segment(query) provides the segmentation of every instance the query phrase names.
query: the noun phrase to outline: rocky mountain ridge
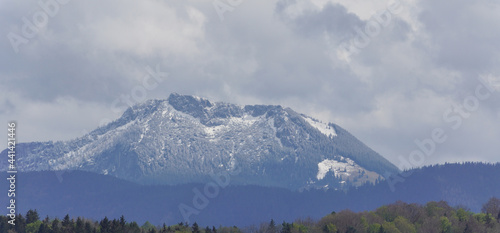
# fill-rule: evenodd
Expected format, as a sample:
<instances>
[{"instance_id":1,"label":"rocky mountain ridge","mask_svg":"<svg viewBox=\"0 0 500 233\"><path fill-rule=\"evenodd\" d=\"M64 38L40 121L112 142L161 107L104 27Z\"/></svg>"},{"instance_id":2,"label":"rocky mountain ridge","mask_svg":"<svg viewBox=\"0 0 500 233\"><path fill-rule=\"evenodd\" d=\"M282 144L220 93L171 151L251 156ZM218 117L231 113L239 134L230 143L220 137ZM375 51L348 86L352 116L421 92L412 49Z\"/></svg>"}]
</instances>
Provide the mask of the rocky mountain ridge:
<instances>
[{"instance_id":1,"label":"rocky mountain ridge","mask_svg":"<svg viewBox=\"0 0 500 233\"><path fill-rule=\"evenodd\" d=\"M172 184L208 182L211 175L221 172L240 171L232 179L233 184L248 184L288 188L293 190L312 187L319 188L342 188L352 185L356 186L379 179L383 179L383 175L398 172L397 168L377 153L369 148L341 127L331 123L327 124L282 106L266 105L252 105L242 106L220 102L214 102L199 97L175 94L171 94L167 100L150 100L127 109L120 118L77 139L61 142L44 142L22 143L18 145L18 157L17 166L20 171L67 170L80 170L110 175L137 183L156 184Z\"/></svg>"}]
</instances>

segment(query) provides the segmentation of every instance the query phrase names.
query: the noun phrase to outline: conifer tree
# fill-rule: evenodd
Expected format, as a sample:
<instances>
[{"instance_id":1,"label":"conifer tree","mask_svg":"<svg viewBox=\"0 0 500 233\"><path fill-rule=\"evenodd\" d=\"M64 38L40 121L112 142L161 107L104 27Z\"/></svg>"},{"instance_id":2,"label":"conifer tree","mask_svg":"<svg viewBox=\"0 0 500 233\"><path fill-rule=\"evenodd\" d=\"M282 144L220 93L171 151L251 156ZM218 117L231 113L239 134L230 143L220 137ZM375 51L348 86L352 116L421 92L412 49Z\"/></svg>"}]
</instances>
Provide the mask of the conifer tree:
<instances>
[{"instance_id":1,"label":"conifer tree","mask_svg":"<svg viewBox=\"0 0 500 233\"><path fill-rule=\"evenodd\" d=\"M110 224L109 219L105 216L103 220L101 220L100 225L101 229L101 233L109 233L110 228Z\"/></svg>"},{"instance_id":2,"label":"conifer tree","mask_svg":"<svg viewBox=\"0 0 500 233\"><path fill-rule=\"evenodd\" d=\"M57 233L61 233L61 227L60 222L58 218L56 218L52 221L51 226L52 232Z\"/></svg>"},{"instance_id":3,"label":"conifer tree","mask_svg":"<svg viewBox=\"0 0 500 233\"><path fill-rule=\"evenodd\" d=\"M199 227L197 223L195 222L192 227L192 233L200 233Z\"/></svg>"},{"instance_id":4,"label":"conifer tree","mask_svg":"<svg viewBox=\"0 0 500 233\"><path fill-rule=\"evenodd\" d=\"M26 217L26 224L29 224L35 222L39 220L39 216L37 210L31 210L31 209L27 212Z\"/></svg>"}]
</instances>

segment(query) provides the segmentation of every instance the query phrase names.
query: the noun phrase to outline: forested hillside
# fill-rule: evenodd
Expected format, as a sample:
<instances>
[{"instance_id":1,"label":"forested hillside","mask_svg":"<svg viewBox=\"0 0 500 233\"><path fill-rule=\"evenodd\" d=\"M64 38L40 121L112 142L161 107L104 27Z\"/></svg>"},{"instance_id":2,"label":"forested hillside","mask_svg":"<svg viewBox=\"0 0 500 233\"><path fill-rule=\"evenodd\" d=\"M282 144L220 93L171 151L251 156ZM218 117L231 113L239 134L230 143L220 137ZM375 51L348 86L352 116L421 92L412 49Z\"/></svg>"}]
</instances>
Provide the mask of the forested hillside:
<instances>
[{"instance_id":1,"label":"forested hillside","mask_svg":"<svg viewBox=\"0 0 500 233\"><path fill-rule=\"evenodd\" d=\"M159 186L141 185L121 180L114 177L79 171L19 173L16 194L16 206L19 212L24 213L30 209L36 209L44 214L62 219L66 214L94 219L111 218L119 218L122 214L132 221L142 222L149 221L154 224L172 224L186 221L179 207L180 203L194 208L193 199L201 197L192 190L199 190L207 199L206 205L187 216L189 222L197 222L201 225L229 225L245 226L267 221L273 219L277 222L290 222L298 218L310 217L318 219L333 211L348 209L356 212L373 210L381 206L400 201L411 203L424 204L431 201L446 201L451 206L464 206L474 212L480 212L483 204L493 196L500 197L500 165L473 163L466 164L449 164L415 169L400 175L400 179L392 178L393 189L390 188L389 182L383 181L375 185L368 185L357 188L351 188L350 191L314 189L295 192L282 188L261 187L252 185L230 185L226 187L220 187L216 196L207 196L203 194L206 184L191 184L171 186ZM8 203L7 195L0 195L0 203ZM7 187L8 180L0 180L0 186Z\"/></svg>"},{"instance_id":2,"label":"forested hillside","mask_svg":"<svg viewBox=\"0 0 500 233\"><path fill-rule=\"evenodd\" d=\"M343 210L338 213L334 212L325 216L318 221L309 218L305 219L299 219L291 223L285 222L278 224L273 220L268 223L263 223L258 226L254 225L241 228L235 226L229 227L201 226L195 222L191 224L181 222L177 224L168 226L164 224L160 226L155 226L146 221L141 227L135 222L127 222L124 216L111 220L106 217L97 221L80 217L70 218L68 214L61 220L47 217L41 221L37 210L29 210L25 216L18 215L15 226L8 224L8 217L0 216L0 232L56 233L60 232L69 233L182 233L237 233L241 232L256 233L351 233L355 232L362 233L442 233L461 232L468 233L487 232L496 233L500 232L500 199L494 197L482 206L482 213L475 213L461 207L451 207L446 201L430 202L424 205L397 202L393 204L382 206L373 211L367 211L355 213L349 210Z\"/></svg>"}]
</instances>

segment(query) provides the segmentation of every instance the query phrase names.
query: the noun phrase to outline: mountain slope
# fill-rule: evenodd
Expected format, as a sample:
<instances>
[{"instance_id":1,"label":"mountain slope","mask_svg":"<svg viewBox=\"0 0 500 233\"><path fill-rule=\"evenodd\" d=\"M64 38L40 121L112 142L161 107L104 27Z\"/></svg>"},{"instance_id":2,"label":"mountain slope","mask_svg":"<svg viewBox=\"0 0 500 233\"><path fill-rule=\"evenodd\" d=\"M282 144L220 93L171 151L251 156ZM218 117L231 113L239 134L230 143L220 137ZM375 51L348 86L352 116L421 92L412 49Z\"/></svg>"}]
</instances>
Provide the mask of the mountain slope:
<instances>
[{"instance_id":1,"label":"mountain slope","mask_svg":"<svg viewBox=\"0 0 500 233\"><path fill-rule=\"evenodd\" d=\"M80 170L112 175L132 182L155 184L177 184L193 182L207 182L211 180L210 175L230 171L233 184L250 184L288 188L293 190L302 188L317 187L341 188L347 184L356 186L382 178L382 174L399 172L396 167L336 124L324 124L312 118L281 106L261 105L240 106L221 102L214 103L198 97L173 94L166 100L151 100L128 109L119 119L80 138L63 142L39 142L19 144L17 165L20 171L65 170Z\"/></svg>"}]
</instances>

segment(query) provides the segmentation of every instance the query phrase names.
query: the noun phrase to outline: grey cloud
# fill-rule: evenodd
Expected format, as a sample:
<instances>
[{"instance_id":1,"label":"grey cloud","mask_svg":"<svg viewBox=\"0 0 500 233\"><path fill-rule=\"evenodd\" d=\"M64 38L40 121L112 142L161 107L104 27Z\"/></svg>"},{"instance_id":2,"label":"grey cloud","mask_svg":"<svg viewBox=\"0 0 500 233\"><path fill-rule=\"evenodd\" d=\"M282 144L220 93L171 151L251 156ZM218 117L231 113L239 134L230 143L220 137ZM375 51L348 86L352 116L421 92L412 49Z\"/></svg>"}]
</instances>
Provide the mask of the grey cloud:
<instances>
[{"instance_id":1,"label":"grey cloud","mask_svg":"<svg viewBox=\"0 0 500 233\"><path fill-rule=\"evenodd\" d=\"M295 15L287 15L288 7L302 7L299 1L245 1L224 15L224 21L220 20L210 1L128 1L108 0L97 3L70 1L49 23L43 33L34 38L15 55L7 39L0 40L0 49L5 52L0 55L0 89L5 93L0 100L0 120L5 120L15 115L21 121L29 121L30 133L36 134L33 138L50 140L50 130L59 120L68 130L57 131L57 139L73 137L82 131L78 127L90 130L98 125L101 118L116 118L110 108L114 100L132 92L133 88L140 86L147 67L158 67L169 75L155 88L147 91L147 98L165 98L172 92L200 95L222 101L271 104L283 104L326 121L335 121L391 160L396 162L399 155L405 155L415 149L414 139L427 137L434 127L449 127L442 119L443 112L453 103L461 103L478 86L477 76L482 73L498 73L500 31L496 14L487 1L471 2L461 1L448 5L440 2L423 0L417 1L422 13L416 20L424 25L421 31L414 31L410 23L402 17L394 16L389 26L385 28L348 64L331 55L339 44L355 36L355 27L363 27L367 22L341 4L328 4L323 8L305 7ZM437 158L429 158L428 163L457 159L468 159L473 151L483 151L477 158L487 161L498 161L495 156L498 147L493 142L500 139L495 130L499 129L497 112L500 99L498 93L482 103L480 107L460 130L450 132L450 141L439 147ZM9 2L0 7L0 32L4 35L20 26L22 16L29 16L38 9L35 2ZM46 106L56 113L62 113L66 107L72 111L70 122L42 109L38 105ZM89 120L84 113L92 109L99 110ZM33 109L33 116L23 114ZM72 99L61 104L61 98Z\"/></svg>"},{"instance_id":2,"label":"grey cloud","mask_svg":"<svg viewBox=\"0 0 500 233\"><path fill-rule=\"evenodd\" d=\"M359 17L352 13L349 13L343 5L328 3L323 9L316 11L307 11L303 14L295 18L288 18L284 10L292 4L296 4L296 2L284 1L277 2L276 12L282 16L281 18L286 21L290 21L297 32L298 36L322 36L325 31L339 38L348 38L354 35L354 27L361 27L364 23Z\"/></svg>"},{"instance_id":3,"label":"grey cloud","mask_svg":"<svg viewBox=\"0 0 500 233\"><path fill-rule=\"evenodd\" d=\"M456 1L452 3L435 1L429 1L423 0L421 3L423 10L419 17L425 28L432 38L432 43L438 48L428 52L433 55L436 62L441 65L466 72L472 73L496 70L499 69L493 67L498 61L500 55L498 51L500 36L500 32L495 24L500 18L498 11L499 3L487 0L477 1Z\"/></svg>"}]
</instances>

